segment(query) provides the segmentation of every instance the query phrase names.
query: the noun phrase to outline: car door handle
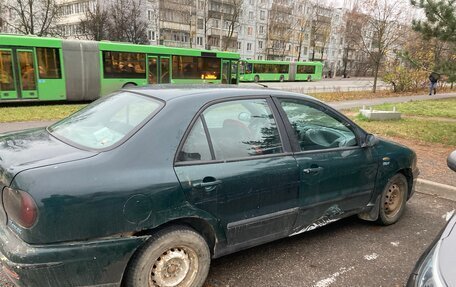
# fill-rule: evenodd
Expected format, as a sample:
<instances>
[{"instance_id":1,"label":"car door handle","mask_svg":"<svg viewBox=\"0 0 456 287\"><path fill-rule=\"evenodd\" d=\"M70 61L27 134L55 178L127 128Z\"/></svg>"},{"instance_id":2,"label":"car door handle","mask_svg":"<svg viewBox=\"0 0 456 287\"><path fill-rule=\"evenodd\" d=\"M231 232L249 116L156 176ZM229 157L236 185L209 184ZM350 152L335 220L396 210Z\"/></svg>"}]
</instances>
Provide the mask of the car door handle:
<instances>
[{"instance_id":1,"label":"car door handle","mask_svg":"<svg viewBox=\"0 0 456 287\"><path fill-rule=\"evenodd\" d=\"M204 188L213 187L217 185L219 185L223 182L220 180L215 180L207 182L202 182L193 184L193 187L196 188Z\"/></svg>"},{"instance_id":2,"label":"car door handle","mask_svg":"<svg viewBox=\"0 0 456 287\"><path fill-rule=\"evenodd\" d=\"M313 168L307 168L302 171L306 174L317 174L324 169L322 168L324 167L315 167Z\"/></svg>"}]
</instances>

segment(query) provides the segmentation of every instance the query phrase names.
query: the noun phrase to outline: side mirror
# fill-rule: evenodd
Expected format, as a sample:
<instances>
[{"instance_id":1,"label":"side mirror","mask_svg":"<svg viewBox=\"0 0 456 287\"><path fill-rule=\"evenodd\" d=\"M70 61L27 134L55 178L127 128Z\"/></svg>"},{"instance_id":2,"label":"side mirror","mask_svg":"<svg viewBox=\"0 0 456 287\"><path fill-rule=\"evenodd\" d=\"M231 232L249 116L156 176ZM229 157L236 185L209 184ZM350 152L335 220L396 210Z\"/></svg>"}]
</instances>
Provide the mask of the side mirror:
<instances>
[{"instance_id":1,"label":"side mirror","mask_svg":"<svg viewBox=\"0 0 456 287\"><path fill-rule=\"evenodd\" d=\"M448 156L447 160L447 164L450 169L456 172L456 150L454 151Z\"/></svg>"},{"instance_id":2,"label":"side mirror","mask_svg":"<svg viewBox=\"0 0 456 287\"><path fill-rule=\"evenodd\" d=\"M363 149L365 147L372 147L377 144L379 140L378 139L375 135L371 134L367 134L364 141L362 145Z\"/></svg>"}]
</instances>

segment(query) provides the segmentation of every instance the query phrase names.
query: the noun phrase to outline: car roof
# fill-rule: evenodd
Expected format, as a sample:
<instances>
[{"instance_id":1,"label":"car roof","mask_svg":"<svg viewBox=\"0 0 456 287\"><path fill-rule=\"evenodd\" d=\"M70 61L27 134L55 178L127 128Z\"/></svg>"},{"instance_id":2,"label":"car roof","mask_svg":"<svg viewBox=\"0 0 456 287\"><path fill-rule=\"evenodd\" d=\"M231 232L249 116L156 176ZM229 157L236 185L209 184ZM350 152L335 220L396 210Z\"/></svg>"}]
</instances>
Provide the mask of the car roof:
<instances>
[{"instance_id":1,"label":"car roof","mask_svg":"<svg viewBox=\"0 0 456 287\"><path fill-rule=\"evenodd\" d=\"M268 88L253 84L240 86L236 85L203 84L187 85L160 84L158 85L151 85L139 87L126 88L122 91L131 91L160 99L166 102L176 99L189 96L189 95L196 96L200 95L204 97L205 96L210 95L212 99L217 99L221 98L248 95L274 95L302 97L315 101L320 101L310 96L281 90Z\"/></svg>"}]
</instances>

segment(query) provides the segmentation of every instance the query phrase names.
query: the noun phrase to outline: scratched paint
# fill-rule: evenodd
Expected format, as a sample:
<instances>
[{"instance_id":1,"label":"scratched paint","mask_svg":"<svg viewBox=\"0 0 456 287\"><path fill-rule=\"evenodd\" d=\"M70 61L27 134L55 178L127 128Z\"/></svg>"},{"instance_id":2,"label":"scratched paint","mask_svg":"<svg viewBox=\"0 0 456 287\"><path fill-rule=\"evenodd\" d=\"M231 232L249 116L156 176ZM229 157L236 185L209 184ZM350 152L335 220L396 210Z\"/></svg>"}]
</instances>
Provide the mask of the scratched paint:
<instances>
[{"instance_id":1,"label":"scratched paint","mask_svg":"<svg viewBox=\"0 0 456 287\"><path fill-rule=\"evenodd\" d=\"M343 215L343 211L337 206L339 205L333 205L325 211L324 215L318 219L313 223L300 230L289 235L290 236L292 236L300 234L304 232L310 231L336 221L340 219Z\"/></svg>"},{"instance_id":2,"label":"scratched paint","mask_svg":"<svg viewBox=\"0 0 456 287\"><path fill-rule=\"evenodd\" d=\"M316 283L313 287L325 287L329 286L335 282L336 282L337 278L338 277L345 273L350 271L354 269L354 267L352 266L347 268L345 267L340 268L338 272L336 272L329 277L321 280Z\"/></svg>"}]
</instances>

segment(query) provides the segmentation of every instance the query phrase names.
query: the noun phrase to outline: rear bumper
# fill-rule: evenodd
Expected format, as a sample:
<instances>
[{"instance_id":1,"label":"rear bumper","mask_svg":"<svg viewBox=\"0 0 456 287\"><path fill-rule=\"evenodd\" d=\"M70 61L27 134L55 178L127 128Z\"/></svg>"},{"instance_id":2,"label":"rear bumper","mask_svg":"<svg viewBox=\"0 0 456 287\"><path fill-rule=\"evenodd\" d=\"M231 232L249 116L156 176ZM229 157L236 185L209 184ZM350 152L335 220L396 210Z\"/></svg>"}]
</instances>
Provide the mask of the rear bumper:
<instances>
[{"instance_id":1,"label":"rear bumper","mask_svg":"<svg viewBox=\"0 0 456 287\"><path fill-rule=\"evenodd\" d=\"M13 281L16 286L32 287L67 286L120 286L125 268L130 258L137 248L143 244L147 237L115 237L89 241L36 246L25 243L12 233L6 226L0 229L0 260L6 275Z\"/></svg>"}]
</instances>

